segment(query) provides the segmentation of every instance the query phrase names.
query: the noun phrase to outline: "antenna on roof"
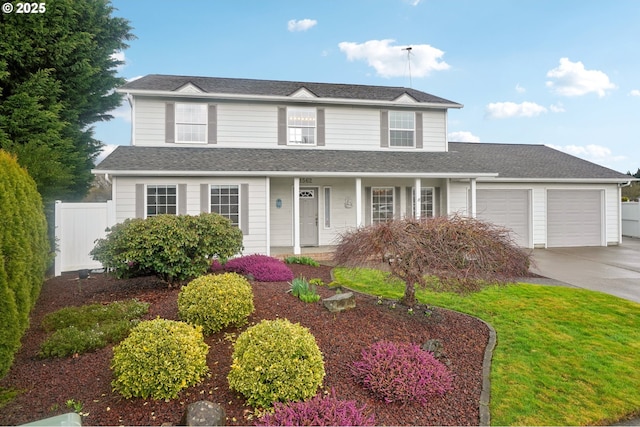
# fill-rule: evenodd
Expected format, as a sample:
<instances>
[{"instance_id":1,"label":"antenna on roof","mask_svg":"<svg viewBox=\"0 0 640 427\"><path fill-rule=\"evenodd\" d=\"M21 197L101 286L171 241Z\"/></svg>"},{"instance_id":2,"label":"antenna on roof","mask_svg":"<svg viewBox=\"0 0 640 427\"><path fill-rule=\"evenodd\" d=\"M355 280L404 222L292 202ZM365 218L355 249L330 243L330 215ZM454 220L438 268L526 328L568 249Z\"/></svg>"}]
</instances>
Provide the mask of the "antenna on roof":
<instances>
[{"instance_id":1,"label":"antenna on roof","mask_svg":"<svg viewBox=\"0 0 640 427\"><path fill-rule=\"evenodd\" d=\"M413 47L409 46L408 47L401 49L407 51L407 57L409 74L409 78L410 82L409 87L412 88L412 84L411 67L411 62L410 60L412 48Z\"/></svg>"}]
</instances>

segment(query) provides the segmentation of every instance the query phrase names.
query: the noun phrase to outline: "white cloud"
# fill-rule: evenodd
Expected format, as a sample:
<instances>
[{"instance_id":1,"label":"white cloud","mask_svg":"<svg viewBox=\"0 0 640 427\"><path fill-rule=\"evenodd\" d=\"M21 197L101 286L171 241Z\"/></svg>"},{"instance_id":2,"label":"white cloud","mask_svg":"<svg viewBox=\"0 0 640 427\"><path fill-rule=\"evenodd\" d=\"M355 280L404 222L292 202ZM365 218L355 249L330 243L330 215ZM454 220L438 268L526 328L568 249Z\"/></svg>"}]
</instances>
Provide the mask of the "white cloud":
<instances>
[{"instance_id":1,"label":"white cloud","mask_svg":"<svg viewBox=\"0 0 640 427\"><path fill-rule=\"evenodd\" d=\"M346 54L349 61L366 60L369 66L373 67L381 77L403 77L408 75L408 63L406 46L394 46L395 40L386 39L384 40L370 40L363 43L345 42L338 43L340 50ZM441 59L445 52L426 44L420 45L411 45L410 58L411 73L412 77L425 77L433 71L447 70L451 67Z\"/></svg>"},{"instance_id":2,"label":"white cloud","mask_svg":"<svg viewBox=\"0 0 640 427\"><path fill-rule=\"evenodd\" d=\"M457 131L448 133L448 140L456 142L465 142L480 143L480 137L474 135L468 131Z\"/></svg>"},{"instance_id":3,"label":"white cloud","mask_svg":"<svg viewBox=\"0 0 640 427\"><path fill-rule=\"evenodd\" d=\"M630 91L629 95L633 96L637 96L640 97L640 90L636 89Z\"/></svg>"},{"instance_id":4,"label":"white cloud","mask_svg":"<svg viewBox=\"0 0 640 427\"><path fill-rule=\"evenodd\" d=\"M114 68L118 71L122 71L122 69L124 69L127 64L126 65L126 60L125 53L122 51L115 51L111 56L111 60L122 62Z\"/></svg>"},{"instance_id":5,"label":"white cloud","mask_svg":"<svg viewBox=\"0 0 640 427\"><path fill-rule=\"evenodd\" d=\"M516 92L521 93L525 93L526 91L527 90L523 87L519 85L521 84L518 83L515 88L516 90Z\"/></svg>"},{"instance_id":6,"label":"white cloud","mask_svg":"<svg viewBox=\"0 0 640 427\"><path fill-rule=\"evenodd\" d=\"M549 107L551 111L552 112L557 113L561 113L566 112L566 111L562 103L559 103L552 105Z\"/></svg>"},{"instance_id":7,"label":"white cloud","mask_svg":"<svg viewBox=\"0 0 640 427\"><path fill-rule=\"evenodd\" d=\"M302 31L306 31L318 24L317 23L317 20L310 19L294 20L293 19L288 21L288 31L293 32Z\"/></svg>"},{"instance_id":8,"label":"white cloud","mask_svg":"<svg viewBox=\"0 0 640 427\"><path fill-rule=\"evenodd\" d=\"M547 72L547 77L553 79L552 81L547 81L546 84L552 91L561 96L579 96L591 93L596 93L600 97L604 97L608 90L616 89L616 85L612 83L604 72L597 70L586 70L582 62L572 62L567 58L561 58L559 66Z\"/></svg>"},{"instance_id":9,"label":"white cloud","mask_svg":"<svg viewBox=\"0 0 640 427\"><path fill-rule=\"evenodd\" d=\"M564 152L594 163L602 165L610 165L613 163L625 160L626 156L614 156L609 148L599 145L591 144L584 146L573 145L559 146L547 144L550 147Z\"/></svg>"},{"instance_id":10,"label":"white cloud","mask_svg":"<svg viewBox=\"0 0 640 427\"><path fill-rule=\"evenodd\" d=\"M489 118L495 118L499 119L515 117L534 117L547 112L547 108L532 102L524 102L519 104L511 102L499 102L487 104L486 113Z\"/></svg>"}]
</instances>

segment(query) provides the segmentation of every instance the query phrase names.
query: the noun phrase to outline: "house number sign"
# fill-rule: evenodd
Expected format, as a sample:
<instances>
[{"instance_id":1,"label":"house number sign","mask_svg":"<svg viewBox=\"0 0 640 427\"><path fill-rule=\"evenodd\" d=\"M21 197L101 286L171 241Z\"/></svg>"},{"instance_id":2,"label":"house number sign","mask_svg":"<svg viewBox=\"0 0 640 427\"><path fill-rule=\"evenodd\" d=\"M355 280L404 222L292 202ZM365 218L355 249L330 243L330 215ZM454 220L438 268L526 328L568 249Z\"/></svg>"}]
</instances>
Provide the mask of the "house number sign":
<instances>
[{"instance_id":1,"label":"house number sign","mask_svg":"<svg viewBox=\"0 0 640 427\"><path fill-rule=\"evenodd\" d=\"M301 184L312 184L312 178L301 178L300 181Z\"/></svg>"}]
</instances>

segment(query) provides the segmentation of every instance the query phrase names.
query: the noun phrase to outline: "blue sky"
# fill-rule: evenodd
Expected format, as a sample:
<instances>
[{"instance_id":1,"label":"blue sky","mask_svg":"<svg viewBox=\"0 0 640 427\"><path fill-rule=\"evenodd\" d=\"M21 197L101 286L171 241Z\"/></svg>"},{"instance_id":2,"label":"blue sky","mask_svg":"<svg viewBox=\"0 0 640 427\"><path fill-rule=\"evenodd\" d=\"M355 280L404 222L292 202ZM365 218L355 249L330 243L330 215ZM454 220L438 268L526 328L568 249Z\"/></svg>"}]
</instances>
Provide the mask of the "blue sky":
<instances>
[{"instance_id":1,"label":"blue sky","mask_svg":"<svg viewBox=\"0 0 640 427\"><path fill-rule=\"evenodd\" d=\"M449 111L449 138L453 141L544 144L624 173L640 169L640 1L634 0L218 0L114 0L115 14L130 20L136 38L120 56L126 63L118 72L129 80L148 74L169 74L399 86L412 87L463 104L465 108ZM126 105L113 112L116 119L96 126L96 137L109 146L130 144L130 113ZM412 46L410 61L404 48Z\"/></svg>"}]
</instances>

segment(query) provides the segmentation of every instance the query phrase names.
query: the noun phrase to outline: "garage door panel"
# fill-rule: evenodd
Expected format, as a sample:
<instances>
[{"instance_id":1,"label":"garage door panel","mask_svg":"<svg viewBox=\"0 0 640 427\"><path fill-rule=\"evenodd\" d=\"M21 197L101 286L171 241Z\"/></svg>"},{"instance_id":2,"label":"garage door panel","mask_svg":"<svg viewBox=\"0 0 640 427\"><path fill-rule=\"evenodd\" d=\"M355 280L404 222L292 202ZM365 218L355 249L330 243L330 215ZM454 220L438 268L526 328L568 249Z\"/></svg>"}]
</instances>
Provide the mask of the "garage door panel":
<instances>
[{"instance_id":1,"label":"garage door panel","mask_svg":"<svg viewBox=\"0 0 640 427\"><path fill-rule=\"evenodd\" d=\"M529 231L530 229L530 199L528 190L493 190L479 189L476 193L477 197L476 206L477 218L512 230L511 235L518 245L525 247L530 247Z\"/></svg>"},{"instance_id":2,"label":"garage door panel","mask_svg":"<svg viewBox=\"0 0 640 427\"><path fill-rule=\"evenodd\" d=\"M602 242L602 199L600 190L548 190L547 195L547 247L594 246L600 246Z\"/></svg>"}]
</instances>

